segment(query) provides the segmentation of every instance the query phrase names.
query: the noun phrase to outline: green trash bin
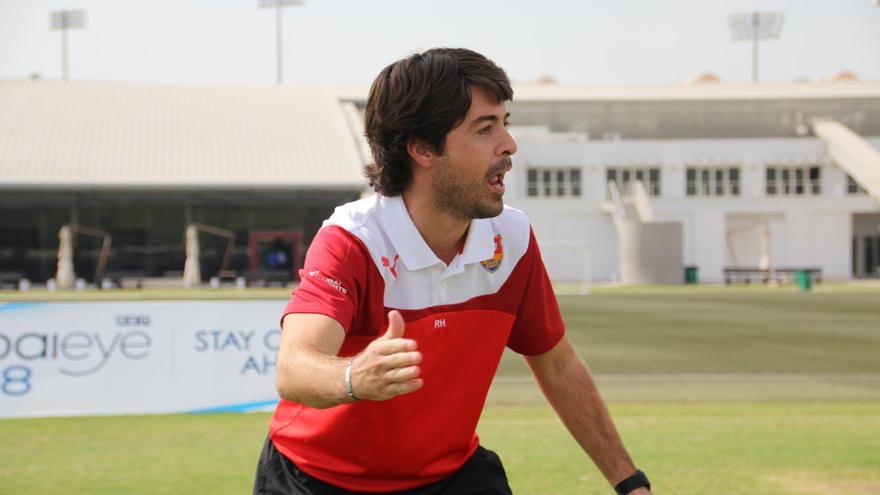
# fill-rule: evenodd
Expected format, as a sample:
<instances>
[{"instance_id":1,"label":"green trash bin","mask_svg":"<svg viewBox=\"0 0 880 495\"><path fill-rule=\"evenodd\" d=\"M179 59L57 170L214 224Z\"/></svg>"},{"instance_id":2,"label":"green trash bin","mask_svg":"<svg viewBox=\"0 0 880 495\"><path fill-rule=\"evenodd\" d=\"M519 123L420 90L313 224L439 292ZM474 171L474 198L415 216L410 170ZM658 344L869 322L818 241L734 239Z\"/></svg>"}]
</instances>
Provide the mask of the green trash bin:
<instances>
[{"instance_id":1,"label":"green trash bin","mask_svg":"<svg viewBox=\"0 0 880 495\"><path fill-rule=\"evenodd\" d=\"M698 268L695 266L686 266L685 269L685 284L698 284Z\"/></svg>"},{"instance_id":2,"label":"green trash bin","mask_svg":"<svg viewBox=\"0 0 880 495\"><path fill-rule=\"evenodd\" d=\"M799 288L803 291L810 291L812 286L812 279L809 271L805 270L800 270L796 272L796 281Z\"/></svg>"}]
</instances>

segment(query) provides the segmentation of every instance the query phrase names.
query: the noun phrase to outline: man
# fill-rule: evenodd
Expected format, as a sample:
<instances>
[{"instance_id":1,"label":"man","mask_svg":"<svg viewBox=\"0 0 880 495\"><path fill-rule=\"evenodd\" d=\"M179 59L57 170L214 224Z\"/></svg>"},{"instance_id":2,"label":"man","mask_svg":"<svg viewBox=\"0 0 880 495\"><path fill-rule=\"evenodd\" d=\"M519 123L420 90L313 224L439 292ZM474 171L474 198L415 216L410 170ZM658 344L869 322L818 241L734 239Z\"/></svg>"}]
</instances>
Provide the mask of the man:
<instances>
[{"instance_id":1,"label":"man","mask_svg":"<svg viewBox=\"0 0 880 495\"><path fill-rule=\"evenodd\" d=\"M363 492L413 494L511 494L502 464L495 454L480 446L475 430L491 382L505 346L523 354L548 399L575 438L619 493L650 494L647 478L634 467L587 370L564 335L563 322L526 215L503 204L504 180L517 146L507 129L512 90L505 72L483 56L465 49L434 49L396 62L380 72L370 91L365 114L366 133L376 163L365 168L376 195L339 207L313 239L301 275L301 283L285 310L277 362L277 387L281 400L270 423L270 432L260 460L253 493L325 495Z\"/></svg>"}]
</instances>

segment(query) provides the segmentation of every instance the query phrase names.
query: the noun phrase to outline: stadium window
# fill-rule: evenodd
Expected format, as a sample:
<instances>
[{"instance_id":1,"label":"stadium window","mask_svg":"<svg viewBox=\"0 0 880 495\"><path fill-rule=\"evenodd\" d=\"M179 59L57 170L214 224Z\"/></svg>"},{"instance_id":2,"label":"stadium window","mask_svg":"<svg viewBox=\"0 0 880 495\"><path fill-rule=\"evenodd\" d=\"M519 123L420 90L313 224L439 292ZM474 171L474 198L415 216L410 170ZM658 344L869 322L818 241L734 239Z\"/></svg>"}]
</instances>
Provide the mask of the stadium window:
<instances>
[{"instance_id":1,"label":"stadium window","mask_svg":"<svg viewBox=\"0 0 880 495\"><path fill-rule=\"evenodd\" d=\"M809 178L810 190L811 194L816 195L821 195L821 169L818 167L809 167Z\"/></svg>"},{"instance_id":2,"label":"stadium window","mask_svg":"<svg viewBox=\"0 0 880 495\"><path fill-rule=\"evenodd\" d=\"M725 182L726 184L725 175L725 171L722 169L716 169L715 172L715 179L714 184L715 188L714 190L716 196L723 196L725 193Z\"/></svg>"},{"instance_id":3,"label":"stadium window","mask_svg":"<svg viewBox=\"0 0 880 495\"><path fill-rule=\"evenodd\" d=\"M866 194L866 191L862 188L860 184L854 180L851 176L847 174L847 193L851 195L859 195Z\"/></svg>"},{"instance_id":4,"label":"stadium window","mask_svg":"<svg viewBox=\"0 0 880 495\"><path fill-rule=\"evenodd\" d=\"M738 196L740 191L739 180L739 168L699 167L687 167L685 175L686 179L685 189L687 196L719 197L724 196Z\"/></svg>"},{"instance_id":5,"label":"stadium window","mask_svg":"<svg viewBox=\"0 0 880 495\"><path fill-rule=\"evenodd\" d=\"M650 195L655 196L660 196L661 192L660 187L660 168L653 168L649 170L649 191Z\"/></svg>"},{"instance_id":6,"label":"stadium window","mask_svg":"<svg viewBox=\"0 0 880 495\"><path fill-rule=\"evenodd\" d=\"M569 170L570 177L571 195L577 197L581 197L581 173L580 169L575 168Z\"/></svg>"},{"instance_id":7,"label":"stadium window","mask_svg":"<svg viewBox=\"0 0 880 495\"><path fill-rule=\"evenodd\" d=\"M608 168L607 170L606 168L606 183L608 182L612 182L617 183L617 170L612 168Z\"/></svg>"},{"instance_id":8,"label":"stadium window","mask_svg":"<svg viewBox=\"0 0 880 495\"><path fill-rule=\"evenodd\" d=\"M766 168L765 175L766 182L765 189L767 195L797 196L812 195L821 195L821 168L817 166L797 167L775 167L771 166Z\"/></svg>"},{"instance_id":9,"label":"stadium window","mask_svg":"<svg viewBox=\"0 0 880 495\"><path fill-rule=\"evenodd\" d=\"M573 196L577 197L581 196L582 185L581 182L581 170L578 168L543 168L529 168L526 173L527 179L527 196L532 197L560 197Z\"/></svg>"},{"instance_id":10,"label":"stadium window","mask_svg":"<svg viewBox=\"0 0 880 495\"><path fill-rule=\"evenodd\" d=\"M765 171L765 187L767 195L775 195L777 190L776 179L776 169L767 167Z\"/></svg>"},{"instance_id":11,"label":"stadium window","mask_svg":"<svg viewBox=\"0 0 880 495\"><path fill-rule=\"evenodd\" d=\"M739 168L729 168L728 172L730 196L739 196L740 192Z\"/></svg>"},{"instance_id":12,"label":"stadium window","mask_svg":"<svg viewBox=\"0 0 880 495\"><path fill-rule=\"evenodd\" d=\"M656 174L652 174L649 181L648 188L650 195L657 197L661 195L660 180L660 168L654 169L656 172Z\"/></svg>"},{"instance_id":13,"label":"stadium window","mask_svg":"<svg viewBox=\"0 0 880 495\"><path fill-rule=\"evenodd\" d=\"M783 195L791 195L792 190L791 175L791 170L787 168L783 168L780 175L781 179L782 191Z\"/></svg>"},{"instance_id":14,"label":"stadium window","mask_svg":"<svg viewBox=\"0 0 880 495\"><path fill-rule=\"evenodd\" d=\"M614 182L617 186L620 192L625 195L629 194L629 186L636 181L641 181L645 187L650 196L658 197L661 193L661 172L660 168L637 167L610 167L606 169L606 178L608 182Z\"/></svg>"},{"instance_id":15,"label":"stadium window","mask_svg":"<svg viewBox=\"0 0 880 495\"><path fill-rule=\"evenodd\" d=\"M703 169L701 172L701 190L702 196L711 196L711 172L707 169Z\"/></svg>"},{"instance_id":16,"label":"stadium window","mask_svg":"<svg viewBox=\"0 0 880 495\"><path fill-rule=\"evenodd\" d=\"M686 196L695 196L697 192L696 185L696 169L689 166L686 170Z\"/></svg>"},{"instance_id":17,"label":"stadium window","mask_svg":"<svg viewBox=\"0 0 880 495\"><path fill-rule=\"evenodd\" d=\"M533 169L527 169L527 196L532 197L538 196L538 175L537 170Z\"/></svg>"},{"instance_id":18,"label":"stadium window","mask_svg":"<svg viewBox=\"0 0 880 495\"><path fill-rule=\"evenodd\" d=\"M552 171L548 170L544 170L542 173L542 177L543 195L548 197L552 195L553 188L552 185L552 175L553 177Z\"/></svg>"}]
</instances>

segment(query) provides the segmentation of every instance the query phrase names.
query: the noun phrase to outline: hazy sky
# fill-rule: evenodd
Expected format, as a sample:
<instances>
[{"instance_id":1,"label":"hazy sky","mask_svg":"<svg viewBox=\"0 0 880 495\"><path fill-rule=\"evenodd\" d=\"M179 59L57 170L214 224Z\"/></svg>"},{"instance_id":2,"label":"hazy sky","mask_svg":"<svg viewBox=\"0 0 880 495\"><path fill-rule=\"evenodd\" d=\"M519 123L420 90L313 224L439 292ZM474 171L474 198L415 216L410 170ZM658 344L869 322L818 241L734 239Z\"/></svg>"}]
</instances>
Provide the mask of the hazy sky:
<instances>
[{"instance_id":1,"label":"hazy sky","mask_svg":"<svg viewBox=\"0 0 880 495\"><path fill-rule=\"evenodd\" d=\"M307 0L304 6L284 9L285 82L368 84L381 68L401 56L435 46L465 46L482 52L504 67L513 80L529 81L548 73L562 82L613 83L676 82L701 72L712 71L724 80L743 81L751 78L751 43L731 41L726 19L729 14L756 10L785 12L781 39L761 43L760 79L777 81L824 77L848 68L862 79L880 80L880 7L872 0L530 0ZM69 32L71 79L173 83L273 83L275 79L275 11L257 8L257 0L0 0L0 79L22 79L35 72L48 79L61 78L61 34L49 29L49 11L61 9L86 9L88 28Z\"/></svg>"}]
</instances>

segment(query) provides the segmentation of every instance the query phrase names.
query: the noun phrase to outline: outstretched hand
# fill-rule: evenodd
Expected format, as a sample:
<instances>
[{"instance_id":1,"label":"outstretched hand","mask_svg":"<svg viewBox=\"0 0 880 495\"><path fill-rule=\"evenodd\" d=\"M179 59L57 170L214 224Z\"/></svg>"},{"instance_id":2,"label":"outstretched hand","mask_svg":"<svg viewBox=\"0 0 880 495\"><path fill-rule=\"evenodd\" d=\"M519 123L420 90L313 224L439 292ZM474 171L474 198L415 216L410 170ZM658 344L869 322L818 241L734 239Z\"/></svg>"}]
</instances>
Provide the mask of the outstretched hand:
<instances>
[{"instance_id":1,"label":"outstretched hand","mask_svg":"<svg viewBox=\"0 0 880 495\"><path fill-rule=\"evenodd\" d=\"M399 311L393 310L388 313L389 324L386 332L367 346L362 353L354 357L351 373L352 388L358 398L380 401L415 391L422 387L424 381L419 377L421 370L418 365L422 359L415 340L403 338L405 329L405 323Z\"/></svg>"}]
</instances>

